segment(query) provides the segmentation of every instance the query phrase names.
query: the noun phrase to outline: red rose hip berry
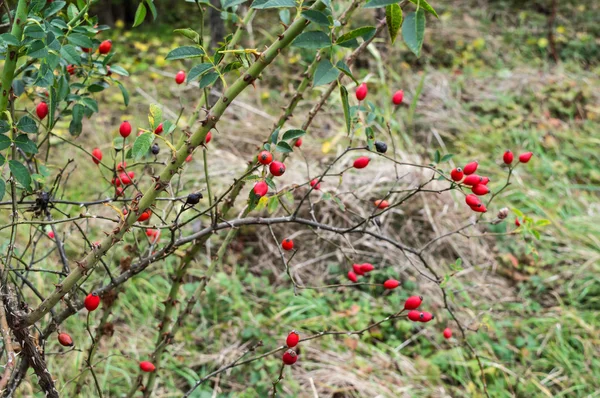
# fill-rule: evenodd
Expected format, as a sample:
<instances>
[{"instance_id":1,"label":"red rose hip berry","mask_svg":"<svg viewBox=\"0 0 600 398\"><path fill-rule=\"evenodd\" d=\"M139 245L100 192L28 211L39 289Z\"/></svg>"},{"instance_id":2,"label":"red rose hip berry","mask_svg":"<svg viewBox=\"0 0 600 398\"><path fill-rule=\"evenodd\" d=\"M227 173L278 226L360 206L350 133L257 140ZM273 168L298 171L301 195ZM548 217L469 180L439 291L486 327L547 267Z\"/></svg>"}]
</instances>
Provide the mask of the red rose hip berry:
<instances>
[{"instance_id":1,"label":"red rose hip berry","mask_svg":"<svg viewBox=\"0 0 600 398\"><path fill-rule=\"evenodd\" d=\"M392 279L385 281L384 284L383 283L384 288L389 290L397 288L400 284L400 282L396 280Z\"/></svg>"},{"instance_id":2,"label":"red rose hip berry","mask_svg":"<svg viewBox=\"0 0 600 398\"><path fill-rule=\"evenodd\" d=\"M478 163L476 162L469 162L463 169L463 171L465 175L469 175L474 174L478 167Z\"/></svg>"},{"instance_id":3,"label":"red rose hip berry","mask_svg":"<svg viewBox=\"0 0 600 398\"><path fill-rule=\"evenodd\" d=\"M102 55L108 54L111 50L112 45L112 41L110 40L106 40L101 42L98 49L100 54L104 54Z\"/></svg>"},{"instance_id":4,"label":"red rose hip berry","mask_svg":"<svg viewBox=\"0 0 600 398\"><path fill-rule=\"evenodd\" d=\"M384 209L388 207L389 207L389 202L386 200L376 200L375 202L374 200L374 204L377 208L381 209Z\"/></svg>"},{"instance_id":5,"label":"red rose hip berry","mask_svg":"<svg viewBox=\"0 0 600 398\"><path fill-rule=\"evenodd\" d=\"M483 179L481 176L474 174L472 175L470 175L464 178L463 183L463 184L471 186L474 186L482 183Z\"/></svg>"},{"instance_id":6,"label":"red rose hip berry","mask_svg":"<svg viewBox=\"0 0 600 398\"><path fill-rule=\"evenodd\" d=\"M258 156L258 162L263 165L268 165L273 161L273 157L271 153L270 152L265 150L266 151L261 151Z\"/></svg>"},{"instance_id":7,"label":"red rose hip berry","mask_svg":"<svg viewBox=\"0 0 600 398\"><path fill-rule=\"evenodd\" d=\"M294 246L294 243L292 239L287 238L282 241L281 245L284 250L289 251L293 250Z\"/></svg>"},{"instance_id":8,"label":"red rose hip berry","mask_svg":"<svg viewBox=\"0 0 600 398\"><path fill-rule=\"evenodd\" d=\"M394 105L399 105L402 103L403 99L403 91L401 90L399 90L395 92L392 98L392 101Z\"/></svg>"},{"instance_id":9,"label":"red rose hip berry","mask_svg":"<svg viewBox=\"0 0 600 398\"><path fill-rule=\"evenodd\" d=\"M208 144L212 139L212 135L211 131L209 131L206 136L205 139L205 144Z\"/></svg>"},{"instance_id":10,"label":"red rose hip berry","mask_svg":"<svg viewBox=\"0 0 600 398\"><path fill-rule=\"evenodd\" d=\"M147 373L152 372L154 372L156 368L154 364L148 361L143 361L139 363L140 370Z\"/></svg>"},{"instance_id":11,"label":"red rose hip berry","mask_svg":"<svg viewBox=\"0 0 600 398\"><path fill-rule=\"evenodd\" d=\"M131 124L127 121L123 121L120 126L119 128L119 132L122 137L124 138L128 137L131 133L132 129Z\"/></svg>"},{"instance_id":12,"label":"red rose hip berry","mask_svg":"<svg viewBox=\"0 0 600 398\"><path fill-rule=\"evenodd\" d=\"M356 97L358 101L361 101L365 99L368 93L368 88L366 83L363 83L359 85L356 90Z\"/></svg>"},{"instance_id":13,"label":"red rose hip berry","mask_svg":"<svg viewBox=\"0 0 600 398\"><path fill-rule=\"evenodd\" d=\"M434 319L434 315L428 312L422 312L420 315L420 317L419 321L425 323L426 323Z\"/></svg>"},{"instance_id":14,"label":"red rose hip berry","mask_svg":"<svg viewBox=\"0 0 600 398\"><path fill-rule=\"evenodd\" d=\"M455 168L451 171L450 175L452 180L456 182L460 181L463 179L464 175L463 170L460 168Z\"/></svg>"},{"instance_id":15,"label":"red rose hip berry","mask_svg":"<svg viewBox=\"0 0 600 398\"><path fill-rule=\"evenodd\" d=\"M370 161L370 158L365 156L366 157L360 157L354 160L353 165L353 167L357 169L361 169L366 168Z\"/></svg>"},{"instance_id":16,"label":"red rose hip berry","mask_svg":"<svg viewBox=\"0 0 600 398\"><path fill-rule=\"evenodd\" d=\"M93 160L95 164L99 164L101 161L103 156L101 150L98 148L94 148L92 151L92 160Z\"/></svg>"},{"instance_id":17,"label":"red rose hip berry","mask_svg":"<svg viewBox=\"0 0 600 398\"><path fill-rule=\"evenodd\" d=\"M186 75L184 71L180 71L176 74L175 79L176 83L180 85L181 84L185 81Z\"/></svg>"},{"instance_id":18,"label":"red rose hip berry","mask_svg":"<svg viewBox=\"0 0 600 398\"><path fill-rule=\"evenodd\" d=\"M155 134L158 135L162 134L163 130L163 123L160 123L156 128L154 131Z\"/></svg>"},{"instance_id":19,"label":"red rose hip berry","mask_svg":"<svg viewBox=\"0 0 600 398\"><path fill-rule=\"evenodd\" d=\"M286 346L287 344L288 348L292 348L294 347L298 344L300 337L298 333L294 330L292 330L288 335L286 339Z\"/></svg>"},{"instance_id":20,"label":"red rose hip berry","mask_svg":"<svg viewBox=\"0 0 600 398\"><path fill-rule=\"evenodd\" d=\"M294 146L297 147L301 147L302 145L302 138L299 138L295 141Z\"/></svg>"},{"instance_id":21,"label":"red rose hip berry","mask_svg":"<svg viewBox=\"0 0 600 398\"><path fill-rule=\"evenodd\" d=\"M84 305L87 310L91 312L97 309L100 303L100 297L94 292L89 294L88 294L84 300Z\"/></svg>"},{"instance_id":22,"label":"red rose hip berry","mask_svg":"<svg viewBox=\"0 0 600 398\"><path fill-rule=\"evenodd\" d=\"M282 359L284 364L287 365L292 365L297 362L298 357L297 353L294 350L288 349L283 355Z\"/></svg>"},{"instance_id":23,"label":"red rose hip berry","mask_svg":"<svg viewBox=\"0 0 600 398\"><path fill-rule=\"evenodd\" d=\"M349 271L347 275L349 280L353 282L353 283L357 283L358 282L358 278L355 272L351 271Z\"/></svg>"},{"instance_id":24,"label":"red rose hip berry","mask_svg":"<svg viewBox=\"0 0 600 398\"><path fill-rule=\"evenodd\" d=\"M450 339L452 336L452 330L449 328L445 328L443 332L443 335L445 339Z\"/></svg>"},{"instance_id":25,"label":"red rose hip berry","mask_svg":"<svg viewBox=\"0 0 600 398\"><path fill-rule=\"evenodd\" d=\"M481 201L480 200L477 196L473 194L470 194L466 196L465 200L467 205L468 205L471 207L481 205Z\"/></svg>"},{"instance_id":26,"label":"red rose hip berry","mask_svg":"<svg viewBox=\"0 0 600 398\"><path fill-rule=\"evenodd\" d=\"M421 312L414 310L410 310L407 315L408 319L414 322L416 322L420 321Z\"/></svg>"},{"instance_id":27,"label":"red rose hip berry","mask_svg":"<svg viewBox=\"0 0 600 398\"><path fill-rule=\"evenodd\" d=\"M362 269L362 265L360 264L353 264L352 269L353 267L353 270L356 275L362 276L364 275L364 271Z\"/></svg>"},{"instance_id":28,"label":"red rose hip berry","mask_svg":"<svg viewBox=\"0 0 600 398\"><path fill-rule=\"evenodd\" d=\"M482 184L479 184L472 187L472 192L475 194L480 196L488 194L490 191L490 190L486 185Z\"/></svg>"},{"instance_id":29,"label":"red rose hip berry","mask_svg":"<svg viewBox=\"0 0 600 398\"><path fill-rule=\"evenodd\" d=\"M66 333L59 333L57 338L59 343L63 346L70 347L74 345L73 341L70 335Z\"/></svg>"},{"instance_id":30,"label":"red rose hip berry","mask_svg":"<svg viewBox=\"0 0 600 398\"><path fill-rule=\"evenodd\" d=\"M147 209L141 213L137 220L138 222L142 222L148 220L150 217L152 213L150 209Z\"/></svg>"},{"instance_id":31,"label":"red rose hip berry","mask_svg":"<svg viewBox=\"0 0 600 398\"><path fill-rule=\"evenodd\" d=\"M529 161L533 155L533 153L531 152L527 152L522 154L519 156L519 161L522 163L528 163Z\"/></svg>"},{"instance_id":32,"label":"red rose hip berry","mask_svg":"<svg viewBox=\"0 0 600 398\"><path fill-rule=\"evenodd\" d=\"M40 102L36 107L36 113L39 119L41 120L45 118L48 114L48 106L46 102Z\"/></svg>"},{"instance_id":33,"label":"red rose hip berry","mask_svg":"<svg viewBox=\"0 0 600 398\"><path fill-rule=\"evenodd\" d=\"M513 162L514 158L514 156L512 152L508 150L504 153L503 158L503 160L505 164L509 165Z\"/></svg>"},{"instance_id":34,"label":"red rose hip berry","mask_svg":"<svg viewBox=\"0 0 600 398\"><path fill-rule=\"evenodd\" d=\"M319 190L320 188L320 186L319 179L315 178L316 179L311 180L310 185L314 190Z\"/></svg>"},{"instance_id":35,"label":"red rose hip berry","mask_svg":"<svg viewBox=\"0 0 600 398\"><path fill-rule=\"evenodd\" d=\"M423 300L423 296L411 296L405 301L404 308L406 310L414 310L418 308L421 304Z\"/></svg>"},{"instance_id":36,"label":"red rose hip berry","mask_svg":"<svg viewBox=\"0 0 600 398\"><path fill-rule=\"evenodd\" d=\"M259 196L257 197L262 197L266 195L268 191L268 186L266 182L264 181L258 181L254 186L253 190L255 195Z\"/></svg>"},{"instance_id":37,"label":"red rose hip berry","mask_svg":"<svg viewBox=\"0 0 600 398\"><path fill-rule=\"evenodd\" d=\"M275 176L280 176L284 174L286 169L284 164L278 161L274 161L270 164L269 169L271 174Z\"/></svg>"},{"instance_id":38,"label":"red rose hip berry","mask_svg":"<svg viewBox=\"0 0 600 398\"><path fill-rule=\"evenodd\" d=\"M372 264L368 263L364 263L360 265L360 268L363 273L367 273L373 271L375 268Z\"/></svg>"}]
</instances>

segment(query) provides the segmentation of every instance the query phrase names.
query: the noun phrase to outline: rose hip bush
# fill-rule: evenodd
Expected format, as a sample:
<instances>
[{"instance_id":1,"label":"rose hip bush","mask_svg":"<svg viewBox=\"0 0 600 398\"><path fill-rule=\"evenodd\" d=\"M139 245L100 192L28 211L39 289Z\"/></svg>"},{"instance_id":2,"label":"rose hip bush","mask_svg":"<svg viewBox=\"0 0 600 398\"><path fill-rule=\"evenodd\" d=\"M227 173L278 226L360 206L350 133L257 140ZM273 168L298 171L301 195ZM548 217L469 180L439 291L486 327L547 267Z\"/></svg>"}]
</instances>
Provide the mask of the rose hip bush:
<instances>
[{"instance_id":1,"label":"rose hip bush","mask_svg":"<svg viewBox=\"0 0 600 398\"><path fill-rule=\"evenodd\" d=\"M171 258L179 263L172 275L164 275L171 285L168 297L155 297L164 302L153 347L145 347L146 357L123 356L140 369L125 395L151 396L160 382L161 361L206 288L240 227L254 225L273 241L293 291L317 288L324 295L368 286L377 294L393 294L402 289L401 275L389 275L385 268L355 256L339 266L344 272L328 276L334 283L322 286L306 286L289 270L297 251L309 250L300 239L276 233L279 225L318 230L344 237L347 242L359 237L386 242L408 258L423 280L436 286L452 324L435 324L436 313L428 310L428 297L411 291L403 307L384 318L355 330L289 331L278 347L264 347L261 341L250 344L238 359L207 374L200 374L181 394L190 395L197 387L230 369L273 356L280 357L281 367L272 384L273 391L303 363L299 348L315 339L364 334L388 321L418 322L436 328L440 336L465 347L480 369L479 389L487 395L484 363L466 336L475 332L456 317L457 307L445 286L451 276L439 274L427 259L427 252L448 236L506 221L510 211L494 208L493 198L510 185L514 169L532 160L532 154L490 153L506 171L506 179L493 187L476 161L462 162L461 167L450 167L452 155L436 153L428 164L414 164L397 158L393 136L380 105L384 101L396 109L407 105L404 90L397 86L389 98L372 98L369 81L360 81L354 63L375 38L386 37L387 45L405 45L419 57L423 44L426 20L438 18L434 7L424 0L399 1L381 0L334 2L321 0L301 3L291 0L221 1L219 10L238 27L220 43L208 43L203 33L207 2L198 2L198 30L181 26L175 31L189 42L168 52L166 61L182 60L187 67L166 84L197 85L196 109L183 109L186 119L166 117L160 102L149 106L147 123L136 125L128 120L114 126L114 139L101 147L87 147L81 136L92 132L84 128L102 107L98 92L119 89L126 107L130 96L122 81L129 73L119 65L119 48L104 36L109 28L88 13L91 1L19 0L6 21L10 31L0 36L3 57L0 103L0 198L6 253L1 260L2 304L0 308L4 369L0 383L3 396L17 396L30 368L36 374L35 382L46 397L57 397L59 390L79 395L88 382L98 396L104 395L98 380L102 355L99 345L110 309L130 280L159 261ZM263 145L246 159L248 167L223 187L211 180L207 164L212 138L222 135L219 122L236 97L270 79L274 59L289 57L292 52L301 54L308 63L275 125L265 131ZM417 195L435 195L452 190L461 201L465 227L435 237L420 247L411 247L378 231L378 221ZM298 155L316 117L328 100L344 122L345 148L332 160L307 159L308 174L305 181L286 181L287 159ZM352 196L339 195L335 188L345 177L385 163L418 169L428 177L409 189L399 190L400 176L393 185L382 185L377 198L362 198L359 187ZM62 376L74 380L69 386L56 386L54 375L63 371L47 366L48 348L58 349L56 343L70 350L84 350L86 358L80 373ZM259 12L277 20L281 27L270 45L262 49L244 48L244 31ZM74 152L94 164L93 175L86 176L96 189L85 201L70 200L69 175L78 172ZM182 293L193 260L204 253L209 238L219 247L191 295ZM192 159L203 163L205 183L200 190L185 191L179 183ZM317 209L324 202L336 202L341 213L351 204L353 211L343 226L320 221ZM89 339L75 342L64 321L78 316L80 329L87 331ZM151 0L138 5L135 26L158 12ZM510 229L535 232L529 219L521 215ZM65 244L83 247L81 257L66 255ZM358 14L372 14L373 26L356 23ZM306 96L311 108L305 115L294 111ZM285 127L292 115L301 128ZM216 100L209 92L215 87L222 91ZM320 93L314 101L309 94L316 89ZM375 20L378 8L386 18ZM120 267L112 266L116 252ZM69 226L77 233L64 233Z\"/></svg>"}]
</instances>

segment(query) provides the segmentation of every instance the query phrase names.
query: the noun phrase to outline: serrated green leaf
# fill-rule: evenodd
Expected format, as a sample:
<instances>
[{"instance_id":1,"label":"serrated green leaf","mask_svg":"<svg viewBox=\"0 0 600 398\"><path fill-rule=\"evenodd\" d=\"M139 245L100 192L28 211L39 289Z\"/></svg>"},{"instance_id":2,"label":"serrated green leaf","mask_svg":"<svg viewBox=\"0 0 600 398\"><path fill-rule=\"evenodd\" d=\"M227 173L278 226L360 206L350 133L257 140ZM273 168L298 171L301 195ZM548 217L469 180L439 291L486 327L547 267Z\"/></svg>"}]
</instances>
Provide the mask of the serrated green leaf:
<instances>
[{"instance_id":1,"label":"serrated green leaf","mask_svg":"<svg viewBox=\"0 0 600 398\"><path fill-rule=\"evenodd\" d=\"M267 208L270 214L276 211L279 204L279 201L277 196L273 196L269 198Z\"/></svg>"},{"instance_id":2,"label":"serrated green leaf","mask_svg":"<svg viewBox=\"0 0 600 398\"><path fill-rule=\"evenodd\" d=\"M333 199L338 205L341 211L345 212L346 208L342 201L337 197L333 197Z\"/></svg>"},{"instance_id":3,"label":"serrated green leaf","mask_svg":"<svg viewBox=\"0 0 600 398\"><path fill-rule=\"evenodd\" d=\"M9 33L5 33L1 35L0 36L0 40L1 40L9 45L18 46L20 45L20 41L13 35Z\"/></svg>"},{"instance_id":4,"label":"serrated green leaf","mask_svg":"<svg viewBox=\"0 0 600 398\"><path fill-rule=\"evenodd\" d=\"M295 139L301 137L306 134L306 131L305 131L301 129L290 129L292 130L287 130L284 134L282 138L283 141L287 141Z\"/></svg>"},{"instance_id":5,"label":"serrated green leaf","mask_svg":"<svg viewBox=\"0 0 600 398\"><path fill-rule=\"evenodd\" d=\"M151 104L150 107L148 119L152 130L155 130L157 127L162 121L163 114L162 110L158 104Z\"/></svg>"},{"instance_id":6,"label":"serrated green leaf","mask_svg":"<svg viewBox=\"0 0 600 398\"><path fill-rule=\"evenodd\" d=\"M145 155L149 150L155 137L154 138L154 133L150 132L146 132L137 137L132 149L132 156L136 159L138 159Z\"/></svg>"},{"instance_id":7,"label":"serrated green leaf","mask_svg":"<svg viewBox=\"0 0 600 398\"><path fill-rule=\"evenodd\" d=\"M38 129L36 122L30 117L28 115L24 115L24 116L20 118L18 122L16 127L20 130L26 133L37 133Z\"/></svg>"},{"instance_id":8,"label":"serrated green leaf","mask_svg":"<svg viewBox=\"0 0 600 398\"><path fill-rule=\"evenodd\" d=\"M401 7L397 3L386 6L386 19L388 31L392 44L395 42L396 38L401 27L402 23L403 16Z\"/></svg>"},{"instance_id":9,"label":"serrated green leaf","mask_svg":"<svg viewBox=\"0 0 600 398\"><path fill-rule=\"evenodd\" d=\"M146 16L147 12L146 6L145 5L143 1L141 1L138 6L135 14L133 27L139 26L144 20Z\"/></svg>"},{"instance_id":10,"label":"serrated green leaf","mask_svg":"<svg viewBox=\"0 0 600 398\"><path fill-rule=\"evenodd\" d=\"M366 27L361 27L353 30L341 36L336 40L335 44L340 45L346 42L348 42L361 36L365 41L370 39L376 32L376 28L372 26L364 26Z\"/></svg>"},{"instance_id":11,"label":"serrated green leaf","mask_svg":"<svg viewBox=\"0 0 600 398\"><path fill-rule=\"evenodd\" d=\"M36 144L32 141L30 140L26 134L21 134L16 137L14 142L18 148L22 149L25 153L34 154L38 153L38 149Z\"/></svg>"},{"instance_id":12,"label":"serrated green leaf","mask_svg":"<svg viewBox=\"0 0 600 398\"><path fill-rule=\"evenodd\" d=\"M12 142L12 141L9 136L4 135L0 135L0 150L3 150L11 146Z\"/></svg>"},{"instance_id":13,"label":"serrated green leaf","mask_svg":"<svg viewBox=\"0 0 600 398\"><path fill-rule=\"evenodd\" d=\"M156 8L154 4L154 0L146 0L147 5L150 10L153 17L153 20L156 20L157 16L157 12Z\"/></svg>"},{"instance_id":14,"label":"serrated green leaf","mask_svg":"<svg viewBox=\"0 0 600 398\"><path fill-rule=\"evenodd\" d=\"M301 34L293 41L292 45L300 48L311 49L319 49L325 47L331 46L331 41L329 37L324 32L320 31L309 31Z\"/></svg>"},{"instance_id":15,"label":"serrated green leaf","mask_svg":"<svg viewBox=\"0 0 600 398\"><path fill-rule=\"evenodd\" d=\"M27 168L23 164L18 161L14 160L9 160L9 166L10 170L16 181L20 183L27 191L31 191L31 177L29 172Z\"/></svg>"},{"instance_id":16,"label":"serrated green leaf","mask_svg":"<svg viewBox=\"0 0 600 398\"><path fill-rule=\"evenodd\" d=\"M199 77L213 68L213 65L209 63L202 63L191 68L187 76L187 82L191 82L195 80Z\"/></svg>"},{"instance_id":17,"label":"serrated green leaf","mask_svg":"<svg viewBox=\"0 0 600 398\"><path fill-rule=\"evenodd\" d=\"M321 85L325 85L330 83L336 80L339 74L338 69L332 65L330 61L326 59L322 59L318 64L315 71L313 78L313 87L317 87Z\"/></svg>"},{"instance_id":18,"label":"serrated green leaf","mask_svg":"<svg viewBox=\"0 0 600 398\"><path fill-rule=\"evenodd\" d=\"M98 106L97 101L90 97L82 97L81 101L83 105L92 110L95 112L98 112Z\"/></svg>"},{"instance_id":19,"label":"serrated green leaf","mask_svg":"<svg viewBox=\"0 0 600 398\"><path fill-rule=\"evenodd\" d=\"M199 44L200 40L200 38L199 34L195 31L189 28L184 28L186 29L175 29L174 32L175 33L179 34L193 41L194 43Z\"/></svg>"},{"instance_id":20,"label":"serrated green leaf","mask_svg":"<svg viewBox=\"0 0 600 398\"><path fill-rule=\"evenodd\" d=\"M71 135L76 136L80 135L82 131L82 121L84 114L85 110L84 106L78 103L73 106L72 117L69 127L69 131Z\"/></svg>"},{"instance_id":21,"label":"serrated green leaf","mask_svg":"<svg viewBox=\"0 0 600 398\"><path fill-rule=\"evenodd\" d=\"M129 72L122 67L118 65L111 65L110 70L113 73L123 76L129 76Z\"/></svg>"},{"instance_id":22,"label":"serrated green leaf","mask_svg":"<svg viewBox=\"0 0 600 398\"><path fill-rule=\"evenodd\" d=\"M440 161L442 163L447 161L451 159L454 155L452 154L447 154L443 156Z\"/></svg>"},{"instance_id":23,"label":"serrated green leaf","mask_svg":"<svg viewBox=\"0 0 600 398\"><path fill-rule=\"evenodd\" d=\"M199 57L205 55L204 51L198 47L190 46L181 46L170 51L165 58L167 60L172 60L185 59Z\"/></svg>"},{"instance_id":24,"label":"serrated green leaf","mask_svg":"<svg viewBox=\"0 0 600 398\"><path fill-rule=\"evenodd\" d=\"M258 9L278 8L291 7L296 7L296 0L254 0L252 4L251 8Z\"/></svg>"},{"instance_id":25,"label":"serrated green leaf","mask_svg":"<svg viewBox=\"0 0 600 398\"><path fill-rule=\"evenodd\" d=\"M328 26L332 25L328 17L323 13L317 10L304 10L301 15L306 19L312 22L321 25Z\"/></svg>"},{"instance_id":26,"label":"serrated green leaf","mask_svg":"<svg viewBox=\"0 0 600 398\"><path fill-rule=\"evenodd\" d=\"M435 163L439 163L441 159L441 155L439 150L436 150L434 156L434 161Z\"/></svg>"},{"instance_id":27,"label":"serrated green leaf","mask_svg":"<svg viewBox=\"0 0 600 398\"><path fill-rule=\"evenodd\" d=\"M55 2L49 4L47 8L44 11L44 17L47 18L57 13L66 5L66 1L53 1Z\"/></svg>"},{"instance_id":28,"label":"serrated green leaf","mask_svg":"<svg viewBox=\"0 0 600 398\"><path fill-rule=\"evenodd\" d=\"M210 72L203 75L199 82L199 88L202 89L211 85L219 78L219 74L215 72Z\"/></svg>"},{"instance_id":29,"label":"serrated green leaf","mask_svg":"<svg viewBox=\"0 0 600 398\"><path fill-rule=\"evenodd\" d=\"M27 52L27 55L31 57L32 58L44 58L48 56L48 48L47 48L45 43L41 40L36 40L31 43Z\"/></svg>"},{"instance_id":30,"label":"serrated green leaf","mask_svg":"<svg viewBox=\"0 0 600 398\"><path fill-rule=\"evenodd\" d=\"M439 17L437 13L429 3L425 0L409 0L413 3L417 5L421 8L425 9L425 10L433 15L437 18L439 18Z\"/></svg>"},{"instance_id":31,"label":"serrated green leaf","mask_svg":"<svg viewBox=\"0 0 600 398\"><path fill-rule=\"evenodd\" d=\"M3 134L9 131L10 129L11 128L9 123L5 120L0 120L0 134Z\"/></svg>"},{"instance_id":32,"label":"serrated green leaf","mask_svg":"<svg viewBox=\"0 0 600 398\"><path fill-rule=\"evenodd\" d=\"M388 6L394 4L396 4L400 1L396 0L370 0L365 4L363 8L379 8Z\"/></svg>"},{"instance_id":33,"label":"serrated green leaf","mask_svg":"<svg viewBox=\"0 0 600 398\"><path fill-rule=\"evenodd\" d=\"M349 77L358 85L359 85L359 83L355 78L346 63L342 61L338 61L336 64L336 68Z\"/></svg>"},{"instance_id":34,"label":"serrated green leaf","mask_svg":"<svg viewBox=\"0 0 600 398\"><path fill-rule=\"evenodd\" d=\"M120 136L113 138L112 144L114 149L119 151L123 149L124 145L124 138Z\"/></svg>"},{"instance_id":35,"label":"serrated green leaf","mask_svg":"<svg viewBox=\"0 0 600 398\"><path fill-rule=\"evenodd\" d=\"M83 48L92 48L93 44L90 38L82 34L78 33L74 33L67 36L67 40L71 43L77 46L79 46Z\"/></svg>"},{"instance_id":36,"label":"serrated green leaf","mask_svg":"<svg viewBox=\"0 0 600 398\"><path fill-rule=\"evenodd\" d=\"M120 89L121 90L125 106L128 106L129 102L129 95L128 91L121 82L118 81L116 82Z\"/></svg>"},{"instance_id":37,"label":"serrated green leaf","mask_svg":"<svg viewBox=\"0 0 600 398\"><path fill-rule=\"evenodd\" d=\"M346 90L345 86L344 86L340 84L340 96L342 101L343 111L348 135L349 134L351 133L351 119L347 88Z\"/></svg>"},{"instance_id":38,"label":"serrated green leaf","mask_svg":"<svg viewBox=\"0 0 600 398\"><path fill-rule=\"evenodd\" d=\"M60 53L63 58L68 62L71 64L76 65L80 65L81 63L81 56L79 52L73 45L67 44L60 49Z\"/></svg>"},{"instance_id":39,"label":"serrated green leaf","mask_svg":"<svg viewBox=\"0 0 600 398\"><path fill-rule=\"evenodd\" d=\"M269 187L271 189L275 191L277 190L276 185L272 178L268 177L264 179L266 180L265 181Z\"/></svg>"},{"instance_id":40,"label":"serrated green leaf","mask_svg":"<svg viewBox=\"0 0 600 398\"><path fill-rule=\"evenodd\" d=\"M284 141L281 141L277 143L276 147L276 151L278 151L284 153L289 153L293 151L293 149L288 143Z\"/></svg>"},{"instance_id":41,"label":"serrated green leaf","mask_svg":"<svg viewBox=\"0 0 600 398\"><path fill-rule=\"evenodd\" d=\"M278 137L280 130L278 127L277 129L273 131L270 138L270 142L274 144L278 141Z\"/></svg>"},{"instance_id":42,"label":"serrated green leaf","mask_svg":"<svg viewBox=\"0 0 600 398\"><path fill-rule=\"evenodd\" d=\"M425 24L425 15L423 9L420 9L416 12L412 12L407 15L402 26L402 31L403 39L409 49L418 57L420 56L424 38Z\"/></svg>"},{"instance_id":43,"label":"serrated green leaf","mask_svg":"<svg viewBox=\"0 0 600 398\"><path fill-rule=\"evenodd\" d=\"M5 194L6 190L6 185L4 180L0 179L0 200L2 200ZM1 162L0 165L2 164Z\"/></svg>"}]
</instances>

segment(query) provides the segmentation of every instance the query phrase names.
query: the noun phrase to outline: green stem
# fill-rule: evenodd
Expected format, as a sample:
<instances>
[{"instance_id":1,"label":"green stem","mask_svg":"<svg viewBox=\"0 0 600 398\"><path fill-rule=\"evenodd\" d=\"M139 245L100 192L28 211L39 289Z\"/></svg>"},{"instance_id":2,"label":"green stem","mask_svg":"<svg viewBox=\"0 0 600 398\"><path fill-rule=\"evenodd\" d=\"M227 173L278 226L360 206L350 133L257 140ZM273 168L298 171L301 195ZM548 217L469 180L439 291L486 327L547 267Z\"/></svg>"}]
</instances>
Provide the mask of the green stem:
<instances>
[{"instance_id":1,"label":"green stem","mask_svg":"<svg viewBox=\"0 0 600 398\"><path fill-rule=\"evenodd\" d=\"M1 78L0 107L0 118L5 118L4 113L8 107L9 97L12 90L12 84L17 63L18 57L19 46L9 45L6 52L6 58ZM13 25L10 33L20 41L23 39L23 32L27 17L28 11L28 0L19 0L16 11Z\"/></svg>"}]
</instances>

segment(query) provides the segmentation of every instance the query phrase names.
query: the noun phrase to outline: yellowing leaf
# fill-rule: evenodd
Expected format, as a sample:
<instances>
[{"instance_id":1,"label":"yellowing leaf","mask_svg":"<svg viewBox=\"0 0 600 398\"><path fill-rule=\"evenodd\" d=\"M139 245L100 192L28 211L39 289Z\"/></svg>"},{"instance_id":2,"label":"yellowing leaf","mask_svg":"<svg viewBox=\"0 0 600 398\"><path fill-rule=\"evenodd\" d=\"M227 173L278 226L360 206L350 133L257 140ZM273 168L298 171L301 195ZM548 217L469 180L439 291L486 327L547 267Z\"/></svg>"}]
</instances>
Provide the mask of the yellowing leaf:
<instances>
[{"instance_id":1,"label":"yellowing leaf","mask_svg":"<svg viewBox=\"0 0 600 398\"><path fill-rule=\"evenodd\" d=\"M327 141L322 144L322 148L321 149L324 154L325 154L329 153L332 147L332 145L330 141Z\"/></svg>"}]
</instances>

